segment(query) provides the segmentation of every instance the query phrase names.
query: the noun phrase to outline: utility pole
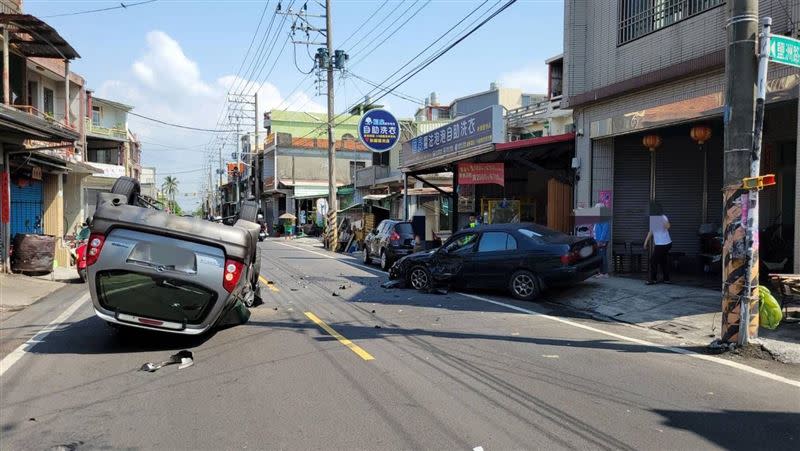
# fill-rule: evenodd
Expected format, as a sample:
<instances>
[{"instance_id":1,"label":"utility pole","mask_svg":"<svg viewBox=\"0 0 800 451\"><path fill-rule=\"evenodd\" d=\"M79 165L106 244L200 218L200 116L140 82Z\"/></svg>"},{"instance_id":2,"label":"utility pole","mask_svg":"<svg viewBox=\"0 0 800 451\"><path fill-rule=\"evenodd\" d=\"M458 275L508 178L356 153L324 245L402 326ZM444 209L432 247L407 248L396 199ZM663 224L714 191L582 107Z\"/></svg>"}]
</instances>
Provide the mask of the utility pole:
<instances>
[{"instance_id":1,"label":"utility pole","mask_svg":"<svg viewBox=\"0 0 800 451\"><path fill-rule=\"evenodd\" d=\"M254 190L254 194L258 205L261 206L261 168L259 162L259 128L258 105L258 97L257 92L254 95L254 122L255 126L254 135L254 143L251 150L253 154L253 166Z\"/></svg>"},{"instance_id":2,"label":"utility pole","mask_svg":"<svg viewBox=\"0 0 800 451\"><path fill-rule=\"evenodd\" d=\"M723 254L723 283L721 343L747 344L758 333L758 264L750 264L751 251L747 248L752 241L747 240L748 210L751 204L749 192L743 188L742 181L751 175L751 166L754 147L754 135L757 64L756 55L756 38L758 34L758 0L728 0L726 67L726 98L724 116L724 128L723 231L724 235ZM752 250L754 259L758 261L757 250Z\"/></svg>"},{"instance_id":3,"label":"utility pole","mask_svg":"<svg viewBox=\"0 0 800 451\"><path fill-rule=\"evenodd\" d=\"M334 70L344 70L345 62L350 58L343 50L333 50L332 16L331 5L331 0L325 0L325 15L308 15L306 3L299 12L294 12L290 9L284 13L278 8L277 13L296 17L291 27L292 37L292 43L296 45L326 45L317 49L312 70L317 70L317 80L322 83L322 71L325 72L327 88L327 124L328 144L327 148L328 162L328 203L327 228L326 235L330 249L335 251L338 240L338 236L336 212L338 208L336 194L336 158L334 124L334 110L335 106L334 97ZM324 29L316 28L308 22L308 17L325 18L326 24ZM311 32L325 36L325 43L311 41ZM294 37L297 31L305 33L306 40L295 40Z\"/></svg>"},{"instance_id":4,"label":"utility pole","mask_svg":"<svg viewBox=\"0 0 800 451\"><path fill-rule=\"evenodd\" d=\"M329 245L334 252L337 246L338 241L337 212L338 208L337 203L335 161L334 110L334 69L332 59L334 55L332 29L331 0L326 0L325 4L326 10L326 44L328 56L327 69L327 112L328 122L327 126L328 138L329 207L329 222L328 227L331 232Z\"/></svg>"},{"instance_id":5,"label":"utility pole","mask_svg":"<svg viewBox=\"0 0 800 451\"><path fill-rule=\"evenodd\" d=\"M235 186L236 190L235 191L236 195L235 199L238 211L239 206L241 199L240 187L241 175L241 149L240 126L237 118L236 125L236 168L234 172Z\"/></svg>"}]
</instances>

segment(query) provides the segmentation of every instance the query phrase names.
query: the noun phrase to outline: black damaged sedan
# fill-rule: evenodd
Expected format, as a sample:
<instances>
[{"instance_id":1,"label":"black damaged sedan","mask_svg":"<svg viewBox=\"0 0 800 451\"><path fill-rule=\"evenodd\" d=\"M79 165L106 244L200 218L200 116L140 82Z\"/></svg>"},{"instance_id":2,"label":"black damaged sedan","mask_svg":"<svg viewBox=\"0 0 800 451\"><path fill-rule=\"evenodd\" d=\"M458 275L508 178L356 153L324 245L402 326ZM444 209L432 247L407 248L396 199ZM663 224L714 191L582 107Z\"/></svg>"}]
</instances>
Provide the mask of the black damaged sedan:
<instances>
[{"instance_id":1,"label":"black damaged sedan","mask_svg":"<svg viewBox=\"0 0 800 451\"><path fill-rule=\"evenodd\" d=\"M486 225L475 228L462 230L454 234L438 249L406 256L399 260L390 268L389 279L399 280L416 289L421 290L437 286L449 286L453 288L507 289L516 299L529 300L536 298L545 287L572 285L578 283L599 272L601 259L594 239L570 236L535 224L509 224Z\"/></svg>"}]
</instances>

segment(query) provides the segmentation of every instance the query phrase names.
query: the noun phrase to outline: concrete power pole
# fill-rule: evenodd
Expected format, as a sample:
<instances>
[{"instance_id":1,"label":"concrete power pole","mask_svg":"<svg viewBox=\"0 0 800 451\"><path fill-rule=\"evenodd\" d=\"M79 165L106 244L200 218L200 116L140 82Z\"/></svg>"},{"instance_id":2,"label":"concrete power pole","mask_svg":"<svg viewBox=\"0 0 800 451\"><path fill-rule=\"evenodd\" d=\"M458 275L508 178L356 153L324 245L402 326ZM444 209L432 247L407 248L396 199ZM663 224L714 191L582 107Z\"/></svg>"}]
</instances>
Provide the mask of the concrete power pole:
<instances>
[{"instance_id":1,"label":"concrete power pole","mask_svg":"<svg viewBox=\"0 0 800 451\"><path fill-rule=\"evenodd\" d=\"M254 121L255 125L254 136L254 143L251 150L252 154L251 161L253 165L254 193L258 205L261 206L261 169L259 163L259 128L258 105L258 97L257 92L254 95Z\"/></svg>"},{"instance_id":2,"label":"concrete power pole","mask_svg":"<svg viewBox=\"0 0 800 451\"><path fill-rule=\"evenodd\" d=\"M756 264L749 265L746 235L748 208L750 204L750 193L742 187L742 180L751 175L751 162L754 146L754 131L757 67L756 50L758 30L758 0L728 0L727 43L725 76L726 80L724 127L723 231L724 235L723 256L723 285L721 342L747 344L749 339L758 336L758 302L757 289L758 279L757 248L754 256Z\"/></svg>"},{"instance_id":3,"label":"concrete power pole","mask_svg":"<svg viewBox=\"0 0 800 451\"><path fill-rule=\"evenodd\" d=\"M334 55L332 29L331 0L326 0L325 6L326 8L326 44L329 57L327 67L327 112L328 122L327 126L328 138L329 207L329 235L330 239L329 244L331 250L335 251L338 241L338 234L336 213L338 209L337 203L335 161L334 110L334 69L332 59Z\"/></svg>"}]
</instances>

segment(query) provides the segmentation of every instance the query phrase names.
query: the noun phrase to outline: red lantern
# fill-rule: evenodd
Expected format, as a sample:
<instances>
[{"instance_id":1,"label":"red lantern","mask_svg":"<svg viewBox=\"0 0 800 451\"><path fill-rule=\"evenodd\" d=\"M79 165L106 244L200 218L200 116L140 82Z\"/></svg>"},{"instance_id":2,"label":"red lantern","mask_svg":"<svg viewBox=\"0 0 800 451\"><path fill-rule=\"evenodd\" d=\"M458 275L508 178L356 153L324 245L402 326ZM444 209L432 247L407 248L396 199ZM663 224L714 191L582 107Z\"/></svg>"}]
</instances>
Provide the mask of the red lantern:
<instances>
[{"instance_id":1,"label":"red lantern","mask_svg":"<svg viewBox=\"0 0 800 451\"><path fill-rule=\"evenodd\" d=\"M710 139L712 135L712 131L711 128L705 125L697 125L691 128L690 135L691 139L692 139L700 145L702 145Z\"/></svg>"},{"instance_id":2,"label":"red lantern","mask_svg":"<svg viewBox=\"0 0 800 451\"><path fill-rule=\"evenodd\" d=\"M654 134L644 136L642 143L647 148L651 151L654 151L661 145L662 141L660 136L655 134Z\"/></svg>"}]
</instances>

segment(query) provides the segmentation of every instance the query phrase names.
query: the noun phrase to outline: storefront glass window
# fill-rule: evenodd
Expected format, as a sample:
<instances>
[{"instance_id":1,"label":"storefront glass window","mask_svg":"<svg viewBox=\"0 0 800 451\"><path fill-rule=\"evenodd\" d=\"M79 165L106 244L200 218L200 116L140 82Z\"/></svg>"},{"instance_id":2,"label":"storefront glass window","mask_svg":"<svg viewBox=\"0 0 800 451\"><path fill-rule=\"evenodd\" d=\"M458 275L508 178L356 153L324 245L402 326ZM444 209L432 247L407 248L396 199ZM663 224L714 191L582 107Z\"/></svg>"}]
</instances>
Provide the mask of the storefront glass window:
<instances>
[{"instance_id":1,"label":"storefront glass window","mask_svg":"<svg viewBox=\"0 0 800 451\"><path fill-rule=\"evenodd\" d=\"M440 199L440 207L439 230L451 230L452 226L451 213L451 206L450 208L451 200L449 197L442 196Z\"/></svg>"}]
</instances>

